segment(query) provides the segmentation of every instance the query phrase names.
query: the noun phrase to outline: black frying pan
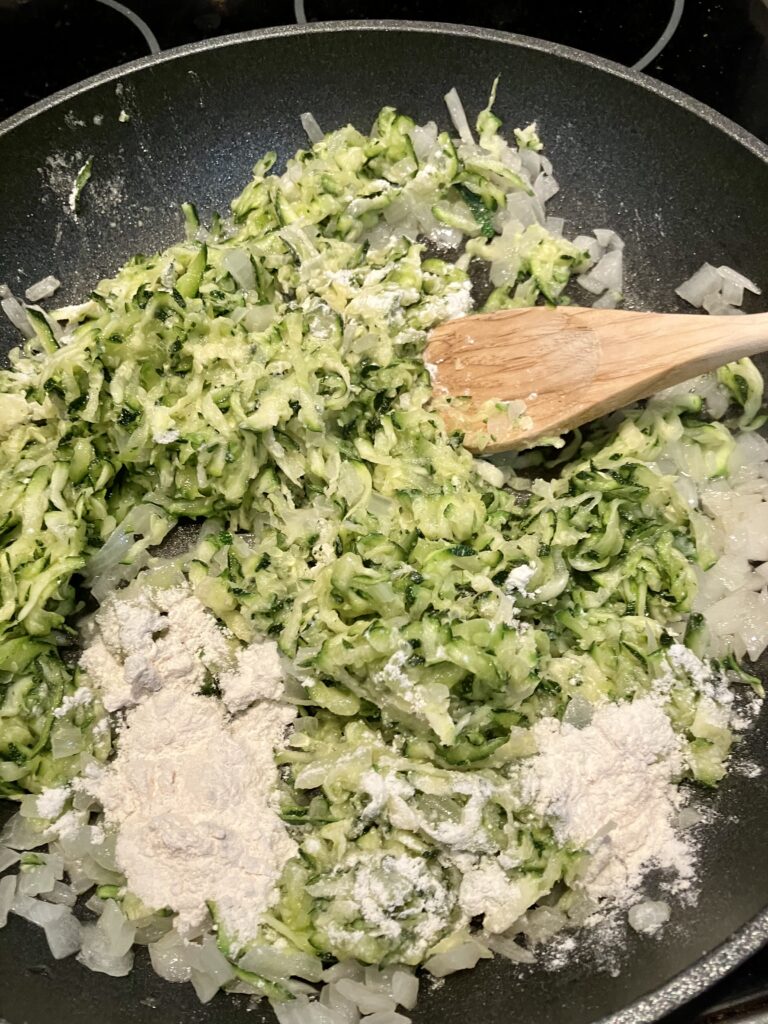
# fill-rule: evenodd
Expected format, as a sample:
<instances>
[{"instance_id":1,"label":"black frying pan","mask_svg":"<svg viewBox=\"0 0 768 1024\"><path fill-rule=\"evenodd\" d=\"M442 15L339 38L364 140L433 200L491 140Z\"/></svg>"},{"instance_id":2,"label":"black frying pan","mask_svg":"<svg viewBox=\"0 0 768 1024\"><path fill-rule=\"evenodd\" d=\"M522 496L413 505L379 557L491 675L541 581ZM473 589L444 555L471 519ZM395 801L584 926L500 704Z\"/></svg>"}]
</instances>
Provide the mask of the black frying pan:
<instances>
[{"instance_id":1,"label":"black frying pan","mask_svg":"<svg viewBox=\"0 0 768 1024\"><path fill-rule=\"evenodd\" d=\"M284 157L305 143L298 116L309 108L326 130L349 120L366 129L382 103L395 104L418 119L447 121L441 96L454 84L472 113L484 106L493 76L501 74L497 108L511 127L537 119L563 189L550 208L566 217L572 233L598 226L614 226L627 241L626 293L629 306L667 310L676 308L673 288L705 260L728 264L768 285L768 148L703 106L641 75L552 44L477 29L371 22L270 30L190 46L106 73L30 109L0 126L0 279L18 290L50 272L65 281L57 300L75 300L134 253L166 245L180 234L179 203L193 198L207 217L241 189L258 154L273 147ZM768 784L732 775L711 799L719 820L708 832L700 867L701 894L696 907L676 908L672 923L657 942L629 934L618 977L599 971L587 960L551 974L543 966L518 967L498 958L424 993L414 1018L422 1024L462 1024L476 1020L530 1024L585 1024L592 1021L637 1022L656 1019L726 973L768 939ZM268 1019L270 1011L246 1013L244 1001L219 997L203 1008L189 986L172 986L154 975L141 957L129 978L113 979L90 973L72 960L52 962L41 932L14 917L0 936L0 1015L14 1024L246 1024ZM65 211L66 194L79 160L94 155L94 171L77 223ZM742 754L768 767L767 713L744 740ZM122 108L131 120L117 120Z\"/></svg>"}]
</instances>

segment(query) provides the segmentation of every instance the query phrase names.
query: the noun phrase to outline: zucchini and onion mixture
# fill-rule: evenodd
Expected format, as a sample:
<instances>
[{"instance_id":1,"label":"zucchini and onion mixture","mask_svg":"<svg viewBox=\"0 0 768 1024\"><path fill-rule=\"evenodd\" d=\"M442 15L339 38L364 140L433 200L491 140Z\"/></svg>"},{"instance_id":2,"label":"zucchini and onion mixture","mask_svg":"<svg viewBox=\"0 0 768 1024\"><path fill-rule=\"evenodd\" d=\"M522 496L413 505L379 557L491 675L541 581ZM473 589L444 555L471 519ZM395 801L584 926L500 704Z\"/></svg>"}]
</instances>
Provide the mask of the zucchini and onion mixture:
<instances>
[{"instance_id":1,"label":"zucchini and onion mixture","mask_svg":"<svg viewBox=\"0 0 768 1024\"><path fill-rule=\"evenodd\" d=\"M761 688L738 664L764 647L765 576L751 564L765 559L766 444L754 430L764 422L762 377L748 360L498 464L474 458L430 406L430 379L421 355L431 327L470 310L568 302L564 291L575 273L607 304L616 301L618 239L606 230L573 244L543 208L556 186L533 125L506 139L490 103L471 129L456 96L448 94L459 138L384 107L367 136L349 125L324 136L310 115L303 120L313 142L276 175L274 152L261 159L228 216L203 227L193 206L185 205L186 239L160 254L136 257L77 306L14 310L27 338L0 373L0 632L0 795L21 802L21 813L5 828L0 870L21 859L20 889L3 877L0 899L45 927L55 956L79 948L69 908L80 895L100 918L84 962L110 974L131 970L133 941L148 945L155 969L171 980L192 980L204 1000L221 988L307 1005L307 982L334 981L322 1021L351 1024L356 1015L413 1005L416 965L442 975L490 955L489 946L525 961L537 939L582 922L596 907L578 888L587 856L556 842L550 824L522 805L514 786L519 767L535 750L531 728L541 718L648 695L666 673L665 711L685 744L686 778L711 786L722 777L733 738L716 703L678 661L670 684L669 646L684 643L720 681ZM76 665L78 622L92 601L103 602L129 581L160 586L168 564L240 643L275 640L288 669L299 716L279 753L279 811L300 851L284 868L278 899L244 947L215 923L192 944L181 942L167 910L146 908L126 889L110 843L51 841L35 796L110 758L114 725L100 703L75 698L90 681ZM492 869L516 897L501 922L469 920L458 899L467 857ZM199 527L191 549L171 558L157 549L180 524ZM754 627L721 607L740 588L749 598ZM735 509L742 533L726 526Z\"/></svg>"}]
</instances>

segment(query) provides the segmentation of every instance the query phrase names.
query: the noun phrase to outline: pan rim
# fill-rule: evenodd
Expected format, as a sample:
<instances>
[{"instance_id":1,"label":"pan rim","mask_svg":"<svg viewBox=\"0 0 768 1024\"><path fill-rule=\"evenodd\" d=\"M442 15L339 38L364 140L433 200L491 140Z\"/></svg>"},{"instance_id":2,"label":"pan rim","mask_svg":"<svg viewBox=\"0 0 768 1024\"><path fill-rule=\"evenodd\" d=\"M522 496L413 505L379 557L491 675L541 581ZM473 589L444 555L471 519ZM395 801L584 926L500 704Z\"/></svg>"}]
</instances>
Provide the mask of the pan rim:
<instances>
[{"instance_id":1,"label":"pan rim","mask_svg":"<svg viewBox=\"0 0 768 1024\"><path fill-rule=\"evenodd\" d=\"M700 101L665 83L613 61L572 47L525 35L467 25L399 19L326 21L268 27L237 33L232 33L159 51L109 69L66 87L0 121L0 137L38 115L99 85L105 84L140 70L200 52L255 42L264 39L339 32L381 32L398 31L477 38L554 55L628 81L646 91L661 97L690 112L743 145L761 160L768 162L768 146L739 124Z\"/></svg>"},{"instance_id":2,"label":"pan rim","mask_svg":"<svg viewBox=\"0 0 768 1024\"><path fill-rule=\"evenodd\" d=\"M612 61L571 47L528 36L479 27L435 22L378 19L329 21L271 27L229 34L164 50L106 70L63 89L23 109L0 123L0 139L38 116L95 88L152 67L210 50L255 43L267 39L339 32L405 32L474 38L553 55L624 80L687 111L741 145L768 166L768 146L734 121L674 87ZM647 1024L684 1005L731 972L768 942L768 910L767 906L721 944L703 955L671 979L619 1011L597 1019L593 1024Z\"/></svg>"}]
</instances>

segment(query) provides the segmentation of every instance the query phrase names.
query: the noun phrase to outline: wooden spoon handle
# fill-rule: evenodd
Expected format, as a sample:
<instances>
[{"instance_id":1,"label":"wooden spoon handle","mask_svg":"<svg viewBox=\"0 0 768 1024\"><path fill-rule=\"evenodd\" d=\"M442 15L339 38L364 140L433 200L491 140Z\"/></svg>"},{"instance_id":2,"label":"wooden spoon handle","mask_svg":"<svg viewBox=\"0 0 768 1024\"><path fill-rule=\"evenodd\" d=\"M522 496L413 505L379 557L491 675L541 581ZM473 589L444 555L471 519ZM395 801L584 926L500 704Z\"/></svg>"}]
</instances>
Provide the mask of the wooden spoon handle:
<instances>
[{"instance_id":1,"label":"wooden spoon handle","mask_svg":"<svg viewBox=\"0 0 768 1024\"><path fill-rule=\"evenodd\" d=\"M712 370L724 364L768 349L768 314L741 316L698 316L687 314L660 314L628 311L606 311L597 332L589 315L592 310L574 310L571 321L575 330L583 320L584 327L597 336L601 354L599 376L615 384L624 379L630 387L651 388L645 395L634 395L639 398ZM623 334L627 344L621 344ZM616 318L613 326L611 314Z\"/></svg>"}]
</instances>

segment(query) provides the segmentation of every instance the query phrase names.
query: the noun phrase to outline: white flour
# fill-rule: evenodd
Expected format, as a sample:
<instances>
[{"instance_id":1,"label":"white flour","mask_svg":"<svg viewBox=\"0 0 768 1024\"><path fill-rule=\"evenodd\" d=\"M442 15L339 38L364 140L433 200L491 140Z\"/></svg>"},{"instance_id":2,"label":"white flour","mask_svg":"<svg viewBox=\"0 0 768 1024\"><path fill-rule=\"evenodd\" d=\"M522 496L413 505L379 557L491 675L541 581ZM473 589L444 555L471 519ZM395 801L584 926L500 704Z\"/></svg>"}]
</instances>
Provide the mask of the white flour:
<instances>
[{"instance_id":1,"label":"white flour","mask_svg":"<svg viewBox=\"0 0 768 1024\"><path fill-rule=\"evenodd\" d=\"M468 800L463 807L460 820L456 822L447 820L431 825L425 821L420 823L420 828L443 846L460 851L482 851L488 849L488 839L485 831L482 827L482 811L493 791L493 786L488 780L468 775L464 777L456 776L452 783L452 792L467 796Z\"/></svg>"},{"instance_id":2,"label":"white flour","mask_svg":"<svg viewBox=\"0 0 768 1024\"><path fill-rule=\"evenodd\" d=\"M483 926L486 932L495 934L507 931L525 911L530 901L530 894L524 885L509 878L496 857L483 857L475 864L465 855L460 855L453 860L463 873L459 893L460 908L471 918L483 915Z\"/></svg>"},{"instance_id":3,"label":"white flour","mask_svg":"<svg viewBox=\"0 0 768 1024\"><path fill-rule=\"evenodd\" d=\"M121 734L118 757L112 765L86 779L85 786L103 804L107 821L118 827L117 859L128 880L128 888L152 908L170 907L177 912L176 929L184 936L202 925L207 916L206 903L213 900L227 929L244 939L255 934L261 916L274 899L275 884L285 862L295 853L295 847L271 803L276 772L272 751L294 713L292 708L275 703L254 707L234 726L219 702L171 687L150 695L128 715L127 727ZM244 741L243 732L257 725L261 742L257 745Z\"/></svg>"},{"instance_id":4,"label":"white flour","mask_svg":"<svg viewBox=\"0 0 768 1024\"><path fill-rule=\"evenodd\" d=\"M255 645L232 657L229 639L189 589L177 588L110 603L96 618L95 635L81 662L112 707L130 707L120 734L117 758L106 767L91 767L79 785L103 804L106 821L118 829L116 856L131 891L152 909L170 908L177 913L176 928L183 935L194 934L207 920L207 905L213 902L226 930L244 941L255 934L264 911L272 904L281 870L296 849L274 807L277 772L273 754L296 710L282 702L282 674L275 644ZM224 681L224 701L198 693L209 669ZM225 707L228 693L232 710L249 709L233 718Z\"/></svg>"},{"instance_id":5,"label":"white flour","mask_svg":"<svg viewBox=\"0 0 768 1024\"><path fill-rule=\"evenodd\" d=\"M92 691L84 685L75 690L73 694L64 697L60 706L54 710L53 715L58 718L63 717L71 710L78 707L83 707L91 703L93 699Z\"/></svg>"},{"instance_id":6,"label":"white flour","mask_svg":"<svg viewBox=\"0 0 768 1024\"><path fill-rule=\"evenodd\" d=\"M256 700L280 700L283 695L283 671L276 643L273 640L258 644L253 644L239 650L236 655L234 668L219 674L219 684L222 694L222 698L228 710L234 713L244 710Z\"/></svg>"},{"instance_id":7,"label":"white flour","mask_svg":"<svg viewBox=\"0 0 768 1024\"><path fill-rule=\"evenodd\" d=\"M516 595L530 596L527 588L536 571L535 565L524 564L511 569L505 581L502 594L500 598L497 618L506 625L519 631L525 628L520 621L516 601Z\"/></svg>"},{"instance_id":8,"label":"white flour","mask_svg":"<svg viewBox=\"0 0 768 1024\"><path fill-rule=\"evenodd\" d=\"M145 591L128 600L112 600L104 605L90 629L96 634L83 653L80 664L91 680L99 686L105 708L111 712L135 704L145 695L173 682L182 682L187 690L198 690L205 684L207 670L216 670L231 661L231 642L214 618L195 597L190 589L180 587L167 590Z\"/></svg>"},{"instance_id":9,"label":"white flour","mask_svg":"<svg viewBox=\"0 0 768 1024\"><path fill-rule=\"evenodd\" d=\"M673 871L677 889L689 887L693 871L693 857L689 845L675 834L674 821L682 799L675 782L682 769L681 743L659 703L651 697L629 703L608 704L596 709L590 724L581 729L546 718L533 727L539 752L523 770L523 795L537 812L553 820L557 842L572 844L591 853L591 859L581 885L593 898L607 897L620 904L631 902L644 875L652 866Z\"/></svg>"},{"instance_id":10,"label":"white flour","mask_svg":"<svg viewBox=\"0 0 768 1024\"><path fill-rule=\"evenodd\" d=\"M420 856L400 855L384 852L377 854L372 852L359 861L348 897L359 907L361 917L382 935L397 940L404 932L411 939L411 949L423 952L433 943L443 928L456 899L442 882L429 870L425 861Z\"/></svg>"},{"instance_id":11,"label":"white flour","mask_svg":"<svg viewBox=\"0 0 768 1024\"><path fill-rule=\"evenodd\" d=\"M516 591L525 596L529 596L528 586L536 571L536 566L531 564L522 564L512 569L509 573L504 584L504 588L507 593L512 593Z\"/></svg>"},{"instance_id":12,"label":"white flour","mask_svg":"<svg viewBox=\"0 0 768 1024\"><path fill-rule=\"evenodd\" d=\"M67 800L70 794L70 790L68 786L46 789L37 797L36 806L36 810L39 817L47 819L53 819L57 818L61 815Z\"/></svg>"}]
</instances>

